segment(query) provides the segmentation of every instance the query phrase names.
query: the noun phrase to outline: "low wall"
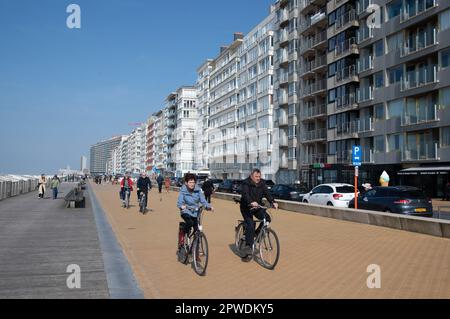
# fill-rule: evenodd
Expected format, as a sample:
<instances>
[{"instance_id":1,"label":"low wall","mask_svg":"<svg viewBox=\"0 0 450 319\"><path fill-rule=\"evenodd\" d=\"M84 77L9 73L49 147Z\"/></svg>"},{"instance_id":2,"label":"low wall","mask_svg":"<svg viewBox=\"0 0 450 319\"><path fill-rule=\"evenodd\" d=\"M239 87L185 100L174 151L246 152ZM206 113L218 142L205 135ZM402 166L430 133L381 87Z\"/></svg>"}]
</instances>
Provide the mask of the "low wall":
<instances>
[{"instance_id":1,"label":"low wall","mask_svg":"<svg viewBox=\"0 0 450 319\"><path fill-rule=\"evenodd\" d=\"M379 212L363 210L359 210L344 208L339 208L294 202L277 200L280 209L305 214L324 217L353 222L391 228L406 231L420 233L433 236L445 238L450 238L450 221L438 219L429 218ZM239 194L218 193L214 193L213 198L232 201L236 198L240 198ZM178 188L174 187L173 190L178 191Z\"/></svg>"}]
</instances>

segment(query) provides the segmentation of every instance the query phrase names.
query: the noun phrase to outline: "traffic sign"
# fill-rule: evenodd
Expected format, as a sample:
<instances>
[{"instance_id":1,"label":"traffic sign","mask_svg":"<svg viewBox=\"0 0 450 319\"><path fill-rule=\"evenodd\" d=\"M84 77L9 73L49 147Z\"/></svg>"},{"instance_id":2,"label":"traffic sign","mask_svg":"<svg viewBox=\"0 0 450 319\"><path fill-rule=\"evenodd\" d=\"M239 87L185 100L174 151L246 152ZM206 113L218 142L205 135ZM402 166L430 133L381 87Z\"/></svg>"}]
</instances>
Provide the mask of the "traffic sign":
<instances>
[{"instance_id":1,"label":"traffic sign","mask_svg":"<svg viewBox=\"0 0 450 319\"><path fill-rule=\"evenodd\" d=\"M352 160L353 166L361 166L362 164L362 153L361 146L353 146L352 153Z\"/></svg>"}]
</instances>

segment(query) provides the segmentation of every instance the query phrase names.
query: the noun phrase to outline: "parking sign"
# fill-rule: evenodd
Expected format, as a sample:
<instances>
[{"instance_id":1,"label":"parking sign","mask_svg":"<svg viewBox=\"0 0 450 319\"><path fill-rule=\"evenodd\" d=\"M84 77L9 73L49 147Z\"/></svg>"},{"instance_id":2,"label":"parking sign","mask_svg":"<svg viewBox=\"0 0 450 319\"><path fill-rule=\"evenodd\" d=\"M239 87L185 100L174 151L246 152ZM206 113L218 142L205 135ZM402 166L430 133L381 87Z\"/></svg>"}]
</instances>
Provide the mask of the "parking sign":
<instances>
[{"instance_id":1,"label":"parking sign","mask_svg":"<svg viewBox=\"0 0 450 319\"><path fill-rule=\"evenodd\" d=\"M362 153L361 146L353 146L352 155L352 160L353 166L361 166L362 162Z\"/></svg>"}]
</instances>

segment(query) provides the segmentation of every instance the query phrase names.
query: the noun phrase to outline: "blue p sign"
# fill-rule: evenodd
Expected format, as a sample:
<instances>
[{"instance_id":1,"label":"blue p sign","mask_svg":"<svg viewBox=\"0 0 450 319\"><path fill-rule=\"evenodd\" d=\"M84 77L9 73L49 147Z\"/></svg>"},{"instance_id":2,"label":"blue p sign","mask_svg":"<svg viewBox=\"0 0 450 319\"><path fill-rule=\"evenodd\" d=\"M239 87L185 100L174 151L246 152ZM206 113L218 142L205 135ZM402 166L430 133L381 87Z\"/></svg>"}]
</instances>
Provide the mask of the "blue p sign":
<instances>
[{"instance_id":1,"label":"blue p sign","mask_svg":"<svg viewBox=\"0 0 450 319\"><path fill-rule=\"evenodd\" d=\"M353 166L361 166L362 158L362 151L360 146L353 146L352 154L352 158Z\"/></svg>"}]
</instances>

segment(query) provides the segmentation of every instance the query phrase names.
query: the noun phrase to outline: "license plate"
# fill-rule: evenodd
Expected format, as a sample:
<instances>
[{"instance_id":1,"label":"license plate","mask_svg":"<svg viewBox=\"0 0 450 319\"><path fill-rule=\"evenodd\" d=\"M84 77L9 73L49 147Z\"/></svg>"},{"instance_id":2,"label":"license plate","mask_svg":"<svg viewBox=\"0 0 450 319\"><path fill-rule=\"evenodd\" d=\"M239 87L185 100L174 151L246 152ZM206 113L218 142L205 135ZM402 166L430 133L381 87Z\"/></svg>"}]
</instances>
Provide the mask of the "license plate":
<instances>
[{"instance_id":1,"label":"license plate","mask_svg":"<svg viewBox=\"0 0 450 319\"><path fill-rule=\"evenodd\" d=\"M424 208L419 208L415 209L415 212L422 213L422 212L426 212L427 210Z\"/></svg>"}]
</instances>

